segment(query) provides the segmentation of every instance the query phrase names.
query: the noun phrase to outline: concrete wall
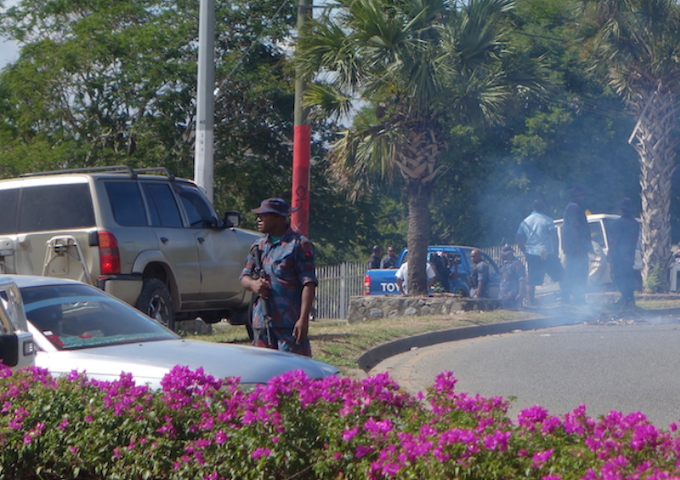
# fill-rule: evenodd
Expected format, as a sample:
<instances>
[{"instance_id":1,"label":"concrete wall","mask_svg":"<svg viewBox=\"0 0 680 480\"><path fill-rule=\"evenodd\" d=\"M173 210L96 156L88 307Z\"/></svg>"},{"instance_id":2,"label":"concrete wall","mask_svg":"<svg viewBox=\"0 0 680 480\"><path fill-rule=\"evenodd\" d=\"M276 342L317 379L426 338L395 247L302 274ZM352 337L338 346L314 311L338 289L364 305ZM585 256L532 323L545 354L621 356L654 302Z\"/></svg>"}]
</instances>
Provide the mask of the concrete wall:
<instances>
[{"instance_id":1,"label":"concrete wall","mask_svg":"<svg viewBox=\"0 0 680 480\"><path fill-rule=\"evenodd\" d=\"M497 299L473 299L453 294L437 294L436 296L426 297L391 296L384 295L355 296L350 298L348 313L348 323L354 323L401 316L445 315L454 313L458 311L485 310L493 310L499 308L499 303Z\"/></svg>"}]
</instances>

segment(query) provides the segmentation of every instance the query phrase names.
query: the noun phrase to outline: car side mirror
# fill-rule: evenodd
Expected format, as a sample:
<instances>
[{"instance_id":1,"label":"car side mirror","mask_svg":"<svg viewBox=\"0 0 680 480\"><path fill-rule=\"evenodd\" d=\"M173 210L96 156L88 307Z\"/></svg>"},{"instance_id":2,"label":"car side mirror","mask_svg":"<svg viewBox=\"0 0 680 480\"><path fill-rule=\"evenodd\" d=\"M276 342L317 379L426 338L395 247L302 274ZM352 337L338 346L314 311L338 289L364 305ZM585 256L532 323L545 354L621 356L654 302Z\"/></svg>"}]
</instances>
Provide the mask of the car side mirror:
<instances>
[{"instance_id":1,"label":"car side mirror","mask_svg":"<svg viewBox=\"0 0 680 480\"><path fill-rule=\"evenodd\" d=\"M14 367L19 363L19 337L15 334L2 334L0 337L0 359L5 366Z\"/></svg>"},{"instance_id":2,"label":"car side mirror","mask_svg":"<svg viewBox=\"0 0 680 480\"><path fill-rule=\"evenodd\" d=\"M228 211L224 213L223 223L225 228L229 228L238 227L241 222L241 216L240 212L234 211Z\"/></svg>"},{"instance_id":3,"label":"car side mirror","mask_svg":"<svg viewBox=\"0 0 680 480\"><path fill-rule=\"evenodd\" d=\"M18 332L10 334L0 334L0 361L6 366L19 368L30 365L33 365L36 352L36 346L34 342L33 335L29 332Z\"/></svg>"}]
</instances>

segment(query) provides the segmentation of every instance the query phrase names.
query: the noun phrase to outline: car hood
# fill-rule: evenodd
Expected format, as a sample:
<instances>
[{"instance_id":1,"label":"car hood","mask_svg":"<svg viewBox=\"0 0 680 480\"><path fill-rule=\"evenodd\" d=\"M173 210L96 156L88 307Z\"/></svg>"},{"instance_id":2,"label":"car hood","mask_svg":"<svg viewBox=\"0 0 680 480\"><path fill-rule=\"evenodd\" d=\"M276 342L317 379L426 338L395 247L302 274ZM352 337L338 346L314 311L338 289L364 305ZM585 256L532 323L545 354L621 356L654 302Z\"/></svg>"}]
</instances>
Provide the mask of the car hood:
<instances>
[{"instance_id":1,"label":"car hood","mask_svg":"<svg viewBox=\"0 0 680 480\"><path fill-rule=\"evenodd\" d=\"M324 363L302 356L262 348L180 339L168 340L54 352L40 351L36 356L36 365L46 369L53 375L67 374L73 371L84 372L91 378L99 380L116 380L123 372L131 373L138 384L148 383L152 388L160 388L160 381L176 365L186 366L193 370L202 367L205 373L218 378L234 376L241 378L241 383L248 384L265 383L271 378L290 371L302 370L311 378L322 378L338 373L336 368Z\"/></svg>"}]
</instances>

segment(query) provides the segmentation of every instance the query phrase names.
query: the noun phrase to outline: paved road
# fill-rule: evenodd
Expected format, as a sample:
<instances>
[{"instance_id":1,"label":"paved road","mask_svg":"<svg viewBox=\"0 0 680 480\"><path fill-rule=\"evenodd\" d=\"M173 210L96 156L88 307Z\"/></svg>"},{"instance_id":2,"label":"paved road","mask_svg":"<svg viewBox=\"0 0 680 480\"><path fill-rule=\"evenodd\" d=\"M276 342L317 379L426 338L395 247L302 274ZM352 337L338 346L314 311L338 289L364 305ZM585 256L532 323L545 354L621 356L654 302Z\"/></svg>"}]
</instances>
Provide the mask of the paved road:
<instances>
[{"instance_id":1,"label":"paved road","mask_svg":"<svg viewBox=\"0 0 680 480\"><path fill-rule=\"evenodd\" d=\"M490 336L452 342L410 351L385 360L371 370L371 374L387 371L401 385L411 392L424 391L441 371L452 371L459 382L456 387L461 391L491 396L515 397L509 414L512 419L523 409L539 403L553 414L563 414L585 402L588 416L594 417L616 410L626 413L641 411L659 427L667 427L671 422L680 420L680 323L667 320L642 324L578 325Z\"/></svg>"}]
</instances>

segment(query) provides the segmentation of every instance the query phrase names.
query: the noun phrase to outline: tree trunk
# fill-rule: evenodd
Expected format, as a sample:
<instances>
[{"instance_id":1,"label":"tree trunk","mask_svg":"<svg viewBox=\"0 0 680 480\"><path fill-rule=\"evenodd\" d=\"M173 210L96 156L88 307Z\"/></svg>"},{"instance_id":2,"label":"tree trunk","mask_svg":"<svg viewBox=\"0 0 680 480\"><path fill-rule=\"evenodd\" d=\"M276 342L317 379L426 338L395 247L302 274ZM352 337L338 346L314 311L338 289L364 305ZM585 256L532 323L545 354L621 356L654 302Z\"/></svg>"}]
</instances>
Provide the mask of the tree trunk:
<instances>
[{"instance_id":1,"label":"tree trunk","mask_svg":"<svg viewBox=\"0 0 680 480\"><path fill-rule=\"evenodd\" d=\"M431 226L430 219L429 203L433 188L433 182L442 170L438 163L440 152L440 143L437 137L437 131L431 128L419 129L415 128L410 130L406 142L398 148L400 155L396 162L405 182L409 208L407 241L408 245L408 294L416 296L424 296L428 294L426 269L427 251Z\"/></svg>"},{"instance_id":2,"label":"tree trunk","mask_svg":"<svg viewBox=\"0 0 680 480\"><path fill-rule=\"evenodd\" d=\"M430 220L429 201L431 196L432 184L420 185L414 182L408 182L407 188L409 212L407 241L408 245L408 294L415 296L424 296L428 295L426 270L427 250L431 225Z\"/></svg>"},{"instance_id":3,"label":"tree trunk","mask_svg":"<svg viewBox=\"0 0 680 480\"><path fill-rule=\"evenodd\" d=\"M671 256L671 234L669 209L671 196L671 180L675 166L675 155L674 151L677 141L674 132L676 127L674 114L676 107L672 94L666 90L659 88L656 93L652 92L642 98L634 110L640 112L637 116L639 123L635 133L636 142L634 146L639 155L641 170L640 181L642 206L641 245L643 264L643 278L647 278L656 266L660 290L667 291L669 282L668 269Z\"/></svg>"}]
</instances>

